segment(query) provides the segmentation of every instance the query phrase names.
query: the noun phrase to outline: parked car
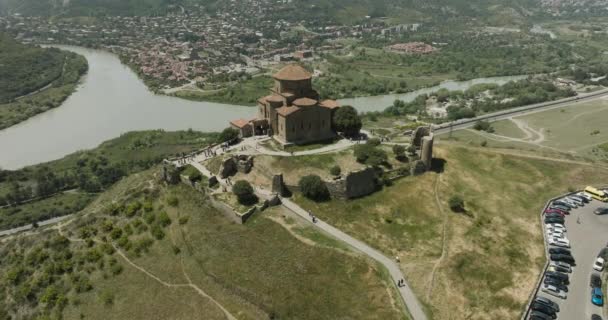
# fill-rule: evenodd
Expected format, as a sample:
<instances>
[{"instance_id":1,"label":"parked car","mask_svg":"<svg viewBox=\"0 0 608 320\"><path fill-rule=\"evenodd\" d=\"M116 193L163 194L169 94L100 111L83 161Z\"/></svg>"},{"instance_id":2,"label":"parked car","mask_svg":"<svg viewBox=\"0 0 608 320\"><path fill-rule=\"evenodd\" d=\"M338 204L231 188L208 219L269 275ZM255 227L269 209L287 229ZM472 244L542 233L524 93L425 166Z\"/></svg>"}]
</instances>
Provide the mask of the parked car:
<instances>
[{"instance_id":1,"label":"parked car","mask_svg":"<svg viewBox=\"0 0 608 320\"><path fill-rule=\"evenodd\" d=\"M570 268L570 265L567 263L560 261L550 261L550 265L553 265L562 267L566 267ZM564 254L570 255L572 254L568 253L570 252ZM564 249L562 248L555 248L558 249Z\"/></svg>"},{"instance_id":2,"label":"parked car","mask_svg":"<svg viewBox=\"0 0 608 320\"><path fill-rule=\"evenodd\" d=\"M558 217L563 218L566 216L563 213L559 212L547 212L546 214L545 212L545 217Z\"/></svg>"},{"instance_id":3,"label":"parked car","mask_svg":"<svg viewBox=\"0 0 608 320\"><path fill-rule=\"evenodd\" d=\"M602 248L598 254L598 257L600 257L604 258L605 262L608 258L608 248L604 247L606 248Z\"/></svg>"},{"instance_id":4,"label":"parked car","mask_svg":"<svg viewBox=\"0 0 608 320\"><path fill-rule=\"evenodd\" d=\"M564 211L557 209L553 208L549 208L544 211L544 212L547 217L550 214L558 214L562 216L562 217L566 215L567 213Z\"/></svg>"},{"instance_id":5,"label":"parked car","mask_svg":"<svg viewBox=\"0 0 608 320\"><path fill-rule=\"evenodd\" d=\"M600 207L600 208L595 209L593 213L597 215L601 215L608 214L608 207Z\"/></svg>"},{"instance_id":6,"label":"parked car","mask_svg":"<svg viewBox=\"0 0 608 320\"><path fill-rule=\"evenodd\" d=\"M595 287L593 289L592 287L591 294L592 298L591 299L592 303L597 306L603 306L603 295L600 287Z\"/></svg>"},{"instance_id":7,"label":"parked car","mask_svg":"<svg viewBox=\"0 0 608 320\"><path fill-rule=\"evenodd\" d=\"M562 226L564 225L554 224L547 224L544 226L548 229L555 230L561 230L566 231L566 227Z\"/></svg>"},{"instance_id":8,"label":"parked car","mask_svg":"<svg viewBox=\"0 0 608 320\"><path fill-rule=\"evenodd\" d=\"M552 285L561 290L567 293L568 292L568 288L567 285L566 285L558 279L547 277L543 280L543 284L550 285Z\"/></svg>"},{"instance_id":9,"label":"parked car","mask_svg":"<svg viewBox=\"0 0 608 320\"><path fill-rule=\"evenodd\" d=\"M564 199L564 200L570 203L574 204L578 207L581 207L585 205L585 203L581 200L573 196L569 196Z\"/></svg>"},{"instance_id":10,"label":"parked car","mask_svg":"<svg viewBox=\"0 0 608 320\"><path fill-rule=\"evenodd\" d=\"M545 221L546 225L547 223L552 224L559 224L563 225L565 221L566 220L562 217L545 217L544 223Z\"/></svg>"},{"instance_id":11,"label":"parked car","mask_svg":"<svg viewBox=\"0 0 608 320\"><path fill-rule=\"evenodd\" d=\"M553 203L554 206L558 208L560 207L558 206L564 206L562 207L569 209L565 211L569 211L571 209L577 208L576 207L575 205L570 203L563 200L555 200Z\"/></svg>"},{"instance_id":12,"label":"parked car","mask_svg":"<svg viewBox=\"0 0 608 320\"><path fill-rule=\"evenodd\" d=\"M542 304L534 303L531 306L531 310L541 312L549 316L553 319L555 319L557 316L555 310L549 307Z\"/></svg>"},{"instance_id":13,"label":"parked car","mask_svg":"<svg viewBox=\"0 0 608 320\"><path fill-rule=\"evenodd\" d=\"M592 273L590 279L590 285L592 288L595 287L600 287L600 289L602 285L602 281L600 275L596 273Z\"/></svg>"},{"instance_id":14,"label":"parked car","mask_svg":"<svg viewBox=\"0 0 608 320\"><path fill-rule=\"evenodd\" d=\"M538 303L546 305L550 307L556 311L557 312L561 311L560 310L559 306L557 303L550 299L545 297L539 296L537 296L534 300L535 303Z\"/></svg>"},{"instance_id":15,"label":"parked car","mask_svg":"<svg viewBox=\"0 0 608 320\"><path fill-rule=\"evenodd\" d=\"M566 267L550 265L547 269L547 271L558 272L569 273L571 272L571 268L570 267L566 268Z\"/></svg>"},{"instance_id":16,"label":"parked car","mask_svg":"<svg viewBox=\"0 0 608 320\"><path fill-rule=\"evenodd\" d=\"M542 312L538 311L532 311L530 314L530 315L529 319L536 320L550 320L554 319L553 317Z\"/></svg>"},{"instance_id":17,"label":"parked car","mask_svg":"<svg viewBox=\"0 0 608 320\"><path fill-rule=\"evenodd\" d=\"M603 271L604 267L605 260L601 257L598 257L595 261L593 267L593 269L600 272Z\"/></svg>"},{"instance_id":18,"label":"parked car","mask_svg":"<svg viewBox=\"0 0 608 320\"><path fill-rule=\"evenodd\" d=\"M549 235L553 235L554 237L558 237L562 238L566 236L566 234L564 230L556 229L547 229L546 232Z\"/></svg>"},{"instance_id":19,"label":"parked car","mask_svg":"<svg viewBox=\"0 0 608 320\"><path fill-rule=\"evenodd\" d=\"M575 260L572 256L560 254L551 254L550 257L551 260L556 261L561 261L569 263L571 265L575 265Z\"/></svg>"},{"instance_id":20,"label":"parked car","mask_svg":"<svg viewBox=\"0 0 608 320\"><path fill-rule=\"evenodd\" d=\"M558 289L554 286L550 285L544 285L544 283L541 287L541 291L542 291L548 294L562 299L566 299L568 294Z\"/></svg>"},{"instance_id":21,"label":"parked car","mask_svg":"<svg viewBox=\"0 0 608 320\"><path fill-rule=\"evenodd\" d=\"M569 196L571 198L577 199L583 203L589 203L591 200L579 194L574 194Z\"/></svg>"},{"instance_id":22,"label":"parked car","mask_svg":"<svg viewBox=\"0 0 608 320\"><path fill-rule=\"evenodd\" d=\"M569 277L567 274L558 272L546 272L546 276L549 276L561 279L563 281L567 284L569 284Z\"/></svg>"},{"instance_id":23,"label":"parked car","mask_svg":"<svg viewBox=\"0 0 608 320\"><path fill-rule=\"evenodd\" d=\"M549 253L552 254L562 254L571 255L571 251L565 248L559 248L551 247L553 248L549 248Z\"/></svg>"},{"instance_id":24,"label":"parked car","mask_svg":"<svg viewBox=\"0 0 608 320\"><path fill-rule=\"evenodd\" d=\"M560 204L553 204L548 207L551 208L561 210L567 213L569 213L571 209L571 207L566 205Z\"/></svg>"},{"instance_id":25,"label":"parked car","mask_svg":"<svg viewBox=\"0 0 608 320\"><path fill-rule=\"evenodd\" d=\"M583 198L587 199L587 202L590 202L593 198L591 196L584 192L578 192L576 195Z\"/></svg>"},{"instance_id":26,"label":"parked car","mask_svg":"<svg viewBox=\"0 0 608 320\"><path fill-rule=\"evenodd\" d=\"M591 320L602 320L602 317L596 314L594 314L591 316Z\"/></svg>"},{"instance_id":27,"label":"parked car","mask_svg":"<svg viewBox=\"0 0 608 320\"><path fill-rule=\"evenodd\" d=\"M570 248L570 244L568 239L563 238L549 237L548 240L549 245L566 248Z\"/></svg>"}]
</instances>

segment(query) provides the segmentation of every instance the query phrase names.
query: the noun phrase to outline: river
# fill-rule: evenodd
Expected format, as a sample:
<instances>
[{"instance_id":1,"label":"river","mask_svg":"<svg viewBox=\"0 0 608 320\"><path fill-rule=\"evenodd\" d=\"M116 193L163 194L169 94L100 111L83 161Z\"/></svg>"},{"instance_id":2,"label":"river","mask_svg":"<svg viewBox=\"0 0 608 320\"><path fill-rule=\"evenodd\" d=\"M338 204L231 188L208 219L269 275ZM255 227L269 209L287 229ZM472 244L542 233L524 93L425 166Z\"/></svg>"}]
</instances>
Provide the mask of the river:
<instances>
[{"instance_id":1,"label":"river","mask_svg":"<svg viewBox=\"0 0 608 320\"><path fill-rule=\"evenodd\" d=\"M95 147L101 143L128 131L152 129L181 130L190 128L203 131L218 131L226 127L231 119L252 117L255 113L255 108L207 102L197 102L161 95L156 95L150 92L134 72L120 62L117 56L106 51L66 46L60 47L86 56L89 64L89 71L75 92L59 107L33 117L19 124L0 131L0 167L4 169L15 169L60 158L76 151ZM427 93L443 88L454 90L463 90L476 83L496 83L500 84L522 77L497 77L460 82L447 81L438 86L409 93L341 100L342 104L354 105L360 111L378 111L390 106L395 99L411 100L420 94Z\"/></svg>"}]
</instances>

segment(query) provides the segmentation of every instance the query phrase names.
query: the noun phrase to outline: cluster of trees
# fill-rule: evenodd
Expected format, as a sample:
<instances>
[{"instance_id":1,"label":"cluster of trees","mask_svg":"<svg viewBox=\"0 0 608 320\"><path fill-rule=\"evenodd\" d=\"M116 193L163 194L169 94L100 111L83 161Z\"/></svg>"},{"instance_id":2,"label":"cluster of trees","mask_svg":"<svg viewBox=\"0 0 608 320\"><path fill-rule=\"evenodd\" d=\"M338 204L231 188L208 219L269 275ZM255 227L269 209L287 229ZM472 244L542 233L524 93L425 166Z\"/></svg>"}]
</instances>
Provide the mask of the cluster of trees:
<instances>
[{"instance_id":1,"label":"cluster of trees","mask_svg":"<svg viewBox=\"0 0 608 320\"><path fill-rule=\"evenodd\" d=\"M473 86L465 91L456 90L452 91L442 89L432 94L440 102L449 102L452 104L446 109L448 120L455 120L474 117L479 114L508 109L531 104L555 100L575 95L576 93L568 88L559 88L549 79L525 79L517 81L511 81L501 86L494 84L482 84ZM425 94L417 97L412 101L407 103L396 99L393 104L384 110L384 115L395 116L408 114L425 115L427 102L430 96Z\"/></svg>"},{"instance_id":2,"label":"cluster of trees","mask_svg":"<svg viewBox=\"0 0 608 320\"><path fill-rule=\"evenodd\" d=\"M379 142L375 139L370 139L364 144L360 144L355 146L354 153L357 162L371 166L378 167L382 165L386 165L388 160L388 156L386 152L379 147Z\"/></svg>"},{"instance_id":3,"label":"cluster of trees","mask_svg":"<svg viewBox=\"0 0 608 320\"><path fill-rule=\"evenodd\" d=\"M252 205L258 202L258 199L255 193L253 188L249 182L245 180L237 180L232 187L232 193L236 196L239 203L243 205Z\"/></svg>"},{"instance_id":4,"label":"cluster of trees","mask_svg":"<svg viewBox=\"0 0 608 320\"><path fill-rule=\"evenodd\" d=\"M307 175L300 178L299 183L299 187L302 194L307 198L317 202L329 200L330 198L330 194L328 189L324 181L317 175Z\"/></svg>"}]
</instances>

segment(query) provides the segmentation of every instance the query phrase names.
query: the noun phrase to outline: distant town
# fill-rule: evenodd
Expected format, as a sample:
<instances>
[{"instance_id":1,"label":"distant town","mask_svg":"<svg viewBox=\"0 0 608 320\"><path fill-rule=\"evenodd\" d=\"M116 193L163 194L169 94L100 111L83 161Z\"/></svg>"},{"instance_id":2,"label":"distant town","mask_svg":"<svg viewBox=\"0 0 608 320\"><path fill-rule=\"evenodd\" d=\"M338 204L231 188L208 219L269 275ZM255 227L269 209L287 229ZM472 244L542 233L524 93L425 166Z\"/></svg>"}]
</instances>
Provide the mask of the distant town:
<instances>
[{"instance_id":1,"label":"distant town","mask_svg":"<svg viewBox=\"0 0 608 320\"><path fill-rule=\"evenodd\" d=\"M351 26L334 24L322 25L313 25L309 22L296 23L268 16L272 7L262 0L250 6L228 6L221 12L211 15L198 5L165 16L151 17L129 17L113 16L85 19L65 19L57 20L17 14L0 18L0 28L12 34L17 40L26 43L62 44L107 49L119 55L124 63L132 67L154 89L167 89L191 83L202 86L224 75L237 74L255 75L265 68L283 62L311 59L321 52L341 49L343 45L333 40L369 36L384 38L408 32L416 32L423 27L420 23L395 25L388 25L377 21ZM408 53L429 53L436 49L424 43L406 43L393 46L392 50Z\"/></svg>"}]
</instances>

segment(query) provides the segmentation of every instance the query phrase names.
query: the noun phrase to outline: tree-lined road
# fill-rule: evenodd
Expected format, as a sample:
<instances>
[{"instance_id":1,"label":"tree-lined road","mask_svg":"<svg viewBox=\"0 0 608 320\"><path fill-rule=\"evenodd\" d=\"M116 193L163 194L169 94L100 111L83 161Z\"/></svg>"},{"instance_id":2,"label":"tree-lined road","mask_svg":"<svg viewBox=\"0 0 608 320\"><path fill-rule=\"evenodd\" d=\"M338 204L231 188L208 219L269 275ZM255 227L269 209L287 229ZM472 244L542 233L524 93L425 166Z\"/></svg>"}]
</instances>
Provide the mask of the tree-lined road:
<instances>
[{"instance_id":1,"label":"tree-lined road","mask_svg":"<svg viewBox=\"0 0 608 320\"><path fill-rule=\"evenodd\" d=\"M583 94L573 97L547 102L529 105L511 109L496 112L479 116L474 118L462 119L451 122L447 122L437 125L432 125L433 131L436 134L450 133L449 132L467 128L472 126L477 122L483 120L487 120L492 122L543 111L564 107L571 105L600 99L608 96L608 89L604 89L599 91L587 94Z\"/></svg>"}]
</instances>

